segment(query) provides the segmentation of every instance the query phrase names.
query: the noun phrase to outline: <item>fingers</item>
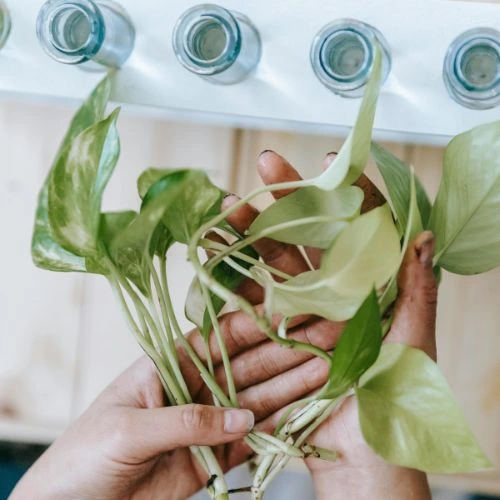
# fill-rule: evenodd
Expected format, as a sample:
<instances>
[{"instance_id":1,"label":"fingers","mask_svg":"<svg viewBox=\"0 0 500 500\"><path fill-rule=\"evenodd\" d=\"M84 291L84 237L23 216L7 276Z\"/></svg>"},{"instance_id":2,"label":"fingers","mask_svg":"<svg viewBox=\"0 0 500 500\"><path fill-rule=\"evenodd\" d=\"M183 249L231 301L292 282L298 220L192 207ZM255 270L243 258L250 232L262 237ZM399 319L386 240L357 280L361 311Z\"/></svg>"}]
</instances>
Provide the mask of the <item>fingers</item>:
<instances>
[{"instance_id":1,"label":"fingers","mask_svg":"<svg viewBox=\"0 0 500 500\"><path fill-rule=\"evenodd\" d=\"M294 276L308 270L307 265L299 251L295 246L275 241L267 238L263 238L252 245L267 264L290 275ZM237 210L226 219L228 223L241 233L245 233L252 223L260 213L255 208L247 204ZM233 195L225 198L222 205L222 210L225 210L239 201L237 196Z\"/></svg>"},{"instance_id":2,"label":"fingers","mask_svg":"<svg viewBox=\"0 0 500 500\"><path fill-rule=\"evenodd\" d=\"M251 409L255 415L256 421L260 421L287 405L320 388L327 381L329 372L329 364L325 361L319 358L315 358L299 366L294 368L267 381L248 388L238 393L238 400L240 407Z\"/></svg>"},{"instance_id":3,"label":"fingers","mask_svg":"<svg viewBox=\"0 0 500 500\"><path fill-rule=\"evenodd\" d=\"M294 349L287 349L274 342L265 342L231 359L231 366L236 389L241 391L249 387L266 381L300 365L313 358L312 354ZM336 344L341 332L343 325L339 323L332 323L325 320L319 320L299 328L294 332L288 335L290 339L313 344L325 350L331 350ZM215 371L215 376L221 387L226 388L225 372L222 366L218 366ZM211 392L204 386L196 399L200 402L206 404L211 401Z\"/></svg>"},{"instance_id":4,"label":"fingers","mask_svg":"<svg viewBox=\"0 0 500 500\"><path fill-rule=\"evenodd\" d=\"M190 404L181 406L146 410L125 410L119 415L117 425L117 438L120 446L126 446L128 456L141 460L146 460L175 449L196 445L202 445L213 446L230 442L243 438L254 427L254 416L250 410L227 409L211 406L205 406L197 404Z\"/></svg>"},{"instance_id":5,"label":"fingers","mask_svg":"<svg viewBox=\"0 0 500 500\"><path fill-rule=\"evenodd\" d=\"M364 213L384 204L386 200L384 196L380 191L365 174L361 174L358 180L352 184L362 189L364 193L364 197L361 209L361 213ZM334 152L330 152L325 158L323 165L323 169L327 169L338 154Z\"/></svg>"},{"instance_id":6,"label":"fingers","mask_svg":"<svg viewBox=\"0 0 500 500\"><path fill-rule=\"evenodd\" d=\"M272 151L268 150L261 153L259 157L257 166L259 174L264 183L267 185L286 182L298 181L302 179L300 175L290 164L287 160L280 155ZM279 199L289 194L295 190L293 189L288 189L286 190L277 190L272 192L272 194L275 199Z\"/></svg>"},{"instance_id":7,"label":"fingers","mask_svg":"<svg viewBox=\"0 0 500 500\"><path fill-rule=\"evenodd\" d=\"M394 321L390 332L387 337L388 341L403 343L421 349L434 359L436 358L436 345L435 332L437 297L437 284L432 265L435 243L434 235L429 230L418 235L407 251L398 278L399 296L395 306Z\"/></svg>"}]
</instances>

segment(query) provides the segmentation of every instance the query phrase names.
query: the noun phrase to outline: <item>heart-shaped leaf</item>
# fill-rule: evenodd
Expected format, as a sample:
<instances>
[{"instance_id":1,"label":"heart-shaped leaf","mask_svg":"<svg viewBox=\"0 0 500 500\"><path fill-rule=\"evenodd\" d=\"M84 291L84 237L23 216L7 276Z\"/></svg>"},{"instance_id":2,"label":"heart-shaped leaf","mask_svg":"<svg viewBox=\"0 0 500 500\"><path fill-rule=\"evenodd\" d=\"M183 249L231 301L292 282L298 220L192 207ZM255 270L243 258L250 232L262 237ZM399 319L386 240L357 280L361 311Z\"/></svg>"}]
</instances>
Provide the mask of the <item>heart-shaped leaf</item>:
<instances>
[{"instance_id":1,"label":"heart-shaped leaf","mask_svg":"<svg viewBox=\"0 0 500 500\"><path fill-rule=\"evenodd\" d=\"M32 244L32 258L37 267L54 271L75 271L84 272L86 268L84 259L63 248L59 243L55 241L49 220L48 211L48 180L49 174L39 194ZM56 155L55 165L62 153L76 136L84 130L102 119L110 94L110 79L107 77L102 80L75 114Z\"/></svg>"},{"instance_id":2,"label":"heart-shaped leaf","mask_svg":"<svg viewBox=\"0 0 500 500\"><path fill-rule=\"evenodd\" d=\"M443 175L437 197L431 214L429 226L436 236L436 251L435 262L450 272L467 275L484 272L500 265L500 120L473 129L457 136L451 141L446 149L444 158Z\"/></svg>"},{"instance_id":3,"label":"heart-shaped leaf","mask_svg":"<svg viewBox=\"0 0 500 500\"><path fill-rule=\"evenodd\" d=\"M98 249L98 241L101 201L104 190L118 160L120 147L116 124L119 110L115 110L108 118L90 126L73 139L57 160L49 176L48 193L49 221L56 241L67 250L84 257L97 255Z\"/></svg>"},{"instance_id":4,"label":"heart-shaped leaf","mask_svg":"<svg viewBox=\"0 0 500 500\"><path fill-rule=\"evenodd\" d=\"M400 344L385 344L382 348L378 360L362 377L356 392L358 403L359 419L364 438L371 448L389 463L433 473L447 473L470 472L487 468L492 466L479 447L466 422L444 378L436 364L422 351Z\"/></svg>"}]
</instances>

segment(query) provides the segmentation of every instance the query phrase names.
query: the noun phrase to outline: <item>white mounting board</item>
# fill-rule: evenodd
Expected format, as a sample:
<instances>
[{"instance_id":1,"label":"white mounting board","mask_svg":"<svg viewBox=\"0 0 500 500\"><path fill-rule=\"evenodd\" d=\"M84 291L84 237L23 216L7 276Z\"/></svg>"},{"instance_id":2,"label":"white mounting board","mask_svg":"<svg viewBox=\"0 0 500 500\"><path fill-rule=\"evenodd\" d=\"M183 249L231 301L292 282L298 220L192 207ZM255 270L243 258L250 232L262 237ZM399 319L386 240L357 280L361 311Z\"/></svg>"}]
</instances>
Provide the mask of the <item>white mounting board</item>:
<instances>
[{"instance_id":1,"label":"white mounting board","mask_svg":"<svg viewBox=\"0 0 500 500\"><path fill-rule=\"evenodd\" d=\"M392 49L393 70L382 90L375 126L379 138L434 143L443 143L450 137L476 125L500 118L500 107L484 111L474 111L460 106L447 95L441 76L443 57L450 42L460 33L473 27L486 26L500 29L500 5L436 0L251 0L220 0L219 5L245 13L259 29L263 44L262 60L255 74L242 83L231 86L212 85L182 68L171 50L171 33L176 20L187 8L198 3L191 0L120 0L136 24L137 38L135 52L117 76L113 99L137 110L162 116L240 126L284 129L320 133L342 133L353 124L360 101L335 96L316 79L308 61L311 40L323 25L338 18L352 17L372 24L383 33ZM6 0L13 19L13 30L7 44L0 52L0 95L82 100L101 76L52 61L41 49L35 35L35 22L42 0Z\"/></svg>"}]
</instances>

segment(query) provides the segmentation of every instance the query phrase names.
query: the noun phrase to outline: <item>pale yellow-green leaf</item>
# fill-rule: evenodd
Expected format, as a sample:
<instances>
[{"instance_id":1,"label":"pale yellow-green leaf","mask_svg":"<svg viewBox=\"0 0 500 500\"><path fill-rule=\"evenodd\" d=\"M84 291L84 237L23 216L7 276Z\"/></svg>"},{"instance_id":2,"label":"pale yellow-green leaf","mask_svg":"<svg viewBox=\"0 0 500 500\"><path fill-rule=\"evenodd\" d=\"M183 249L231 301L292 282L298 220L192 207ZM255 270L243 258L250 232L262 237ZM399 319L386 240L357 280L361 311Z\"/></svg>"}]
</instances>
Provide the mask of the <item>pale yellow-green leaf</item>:
<instances>
[{"instance_id":1,"label":"pale yellow-green leaf","mask_svg":"<svg viewBox=\"0 0 500 500\"><path fill-rule=\"evenodd\" d=\"M320 248L328 248L342 230L346 227L349 220L359 215L360 209L363 199L363 191L356 186L346 186L330 191L326 191L313 187L302 188L276 201L260 214L250 227L249 234L253 235L266 230L266 236L282 242L298 245L305 245ZM315 216L330 216L328 221L306 224L269 232L269 228L291 221L310 218Z\"/></svg>"},{"instance_id":2,"label":"pale yellow-green leaf","mask_svg":"<svg viewBox=\"0 0 500 500\"><path fill-rule=\"evenodd\" d=\"M487 468L492 465L482 452L468 426L444 378L436 364L422 351L400 344L385 344L376 362L362 377L356 395L358 402L359 420L364 437L369 446L387 462L432 473L447 473L470 472Z\"/></svg>"},{"instance_id":3,"label":"pale yellow-green leaf","mask_svg":"<svg viewBox=\"0 0 500 500\"><path fill-rule=\"evenodd\" d=\"M390 208L386 204L362 215L353 221L339 236L331 249L327 251L323 257L320 270L325 280L325 284L335 292L344 296L365 297L373 286L381 288L399 267L401 253L398 233L393 221Z\"/></svg>"},{"instance_id":4,"label":"pale yellow-green leaf","mask_svg":"<svg viewBox=\"0 0 500 500\"><path fill-rule=\"evenodd\" d=\"M319 176L312 181L312 185L325 190L332 190L342 184L349 185L356 181L363 172L369 157L370 152L373 126L377 102L381 84L382 72L382 49L377 45L370 77L368 81L355 125L336 157L327 169Z\"/></svg>"},{"instance_id":5,"label":"pale yellow-green leaf","mask_svg":"<svg viewBox=\"0 0 500 500\"><path fill-rule=\"evenodd\" d=\"M317 287L313 286L317 283L320 283L323 279L321 272L317 270L303 273L285 283L288 287L275 287L272 296L272 308L273 312L282 314L286 317L291 317L302 314L313 314L334 321L341 321L349 319L354 315L365 298L362 296L346 297L321 284Z\"/></svg>"},{"instance_id":6,"label":"pale yellow-green leaf","mask_svg":"<svg viewBox=\"0 0 500 500\"><path fill-rule=\"evenodd\" d=\"M439 191L431 215L429 226L436 236L436 262L450 272L467 275L484 272L500 265L500 121L477 127L454 138L447 147L445 153L443 175Z\"/></svg>"}]
</instances>

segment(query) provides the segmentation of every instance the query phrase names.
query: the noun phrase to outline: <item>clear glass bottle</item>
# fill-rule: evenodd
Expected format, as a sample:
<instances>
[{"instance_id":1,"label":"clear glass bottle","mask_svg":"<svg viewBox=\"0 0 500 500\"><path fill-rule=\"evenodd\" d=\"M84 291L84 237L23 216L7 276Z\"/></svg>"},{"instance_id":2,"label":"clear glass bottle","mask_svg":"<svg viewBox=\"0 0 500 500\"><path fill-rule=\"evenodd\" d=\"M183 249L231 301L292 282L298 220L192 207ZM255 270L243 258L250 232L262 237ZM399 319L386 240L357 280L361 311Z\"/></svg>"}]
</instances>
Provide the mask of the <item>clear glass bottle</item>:
<instances>
[{"instance_id":1,"label":"clear glass bottle","mask_svg":"<svg viewBox=\"0 0 500 500\"><path fill-rule=\"evenodd\" d=\"M5 4L0 0L0 49L4 46L9 36L11 28L11 18L8 10Z\"/></svg>"},{"instance_id":2,"label":"clear glass bottle","mask_svg":"<svg viewBox=\"0 0 500 500\"><path fill-rule=\"evenodd\" d=\"M190 71L213 83L220 84L233 84L242 81L256 68L261 56L261 43L258 31L247 17L237 12L229 11L214 4L202 4L189 9L179 18L174 29L172 42L174 51L181 64Z\"/></svg>"},{"instance_id":3,"label":"clear glass bottle","mask_svg":"<svg viewBox=\"0 0 500 500\"><path fill-rule=\"evenodd\" d=\"M352 19L342 19L332 22L321 29L314 39L311 47L310 58L312 67L319 80L329 89L335 93L344 97L355 98L362 96L364 87L369 77L374 59L375 44L378 42L383 52L383 82L388 77L391 67L391 57L389 45L381 33L371 25Z\"/></svg>"},{"instance_id":4,"label":"clear glass bottle","mask_svg":"<svg viewBox=\"0 0 500 500\"><path fill-rule=\"evenodd\" d=\"M457 102L463 106L474 109L488 109L500 105L500 31L490 28L474 28L463 33L454 40L449 47L445 57L443 68L443 76L446 87L451 97Z\"/></svg>"},{"instance_id":5,"label":"clear glass bottle","mask_svg":"<svg viewBox=\"0 0 500 500\"><path fill-rule=\"evenodd\" d=\"M134 25L124 9L118 4L110 0L49 0L42 7L37 18L37 34L42 46L49 56L59 62L69 64L82 64L82 68L95 71L121 67L129 57L134 47L135 35Z\"/></svg>"}]
</instances>

